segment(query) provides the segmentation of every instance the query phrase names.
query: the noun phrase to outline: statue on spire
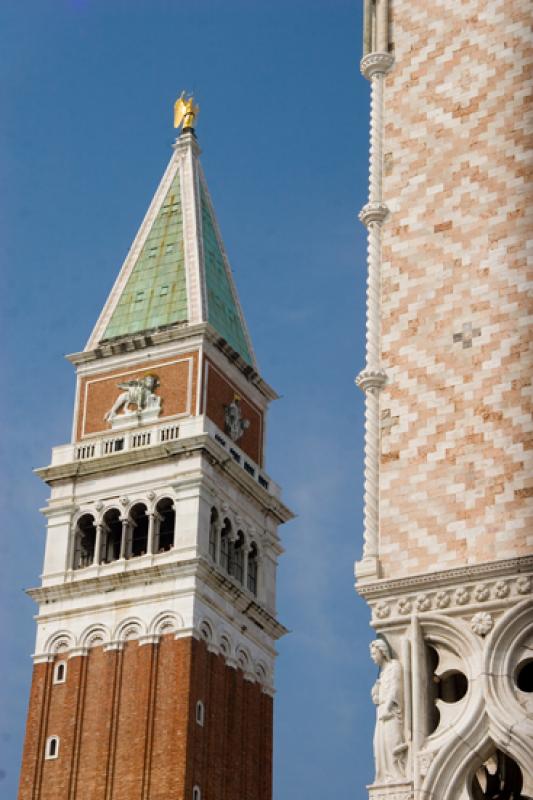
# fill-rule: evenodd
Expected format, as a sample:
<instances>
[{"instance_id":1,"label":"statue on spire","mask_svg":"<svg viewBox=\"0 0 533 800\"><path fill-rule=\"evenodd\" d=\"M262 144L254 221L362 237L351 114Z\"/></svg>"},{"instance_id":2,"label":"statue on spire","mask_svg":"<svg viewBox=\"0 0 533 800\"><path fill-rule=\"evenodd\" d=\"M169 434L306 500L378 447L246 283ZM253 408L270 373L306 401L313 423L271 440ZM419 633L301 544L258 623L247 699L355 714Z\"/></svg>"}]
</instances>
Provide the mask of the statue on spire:
<instances>
[{"instance_id":1,"label":"statue on spire","mask_svg":"<svg viewBox=\"0 0 533 800\"><path fill-rule=\"evenodd\" d=\"M182 93L174 105L174 127L179 128L183 123L183 130L195 128L194 127L195 120L199 112L199 106L195 105L193 95L191 95L187 100L185 97L185 92Z\"/></svg>"}]
</instances>

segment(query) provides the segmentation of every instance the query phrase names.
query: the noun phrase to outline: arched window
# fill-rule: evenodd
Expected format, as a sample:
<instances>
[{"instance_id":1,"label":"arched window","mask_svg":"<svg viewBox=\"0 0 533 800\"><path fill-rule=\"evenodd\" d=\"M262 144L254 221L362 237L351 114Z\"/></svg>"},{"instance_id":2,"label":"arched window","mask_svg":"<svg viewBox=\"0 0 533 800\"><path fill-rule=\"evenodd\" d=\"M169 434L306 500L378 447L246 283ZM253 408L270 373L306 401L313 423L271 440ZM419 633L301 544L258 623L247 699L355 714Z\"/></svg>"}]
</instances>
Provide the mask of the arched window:
<instances>
[{"instance_id":1,"label":"arched window","mask_svg":"<svg viewBox=\"0 0 533 800\"><path fill-rule=\"evenodd\" d=\"M103 519L104 541L102 551L102 563L108 563L120 559L122 536L122 524L119 510L113 508L106 512Z\"/></svg>"},{"instance_id":2,"label":"arched window","mask_svg":"<svg viewBox=\"0 0 533 800\"><path fill-rule=\"evenodd\" d=\"M229 551L229 572L239 583L243 583L244 563L244 537L242 531L239 531L235 540L230 542Z\"/></svg>"},{"instance_id":3,"label":"arched window","mask_svg":"<svg viewBox=\"0 0 533 800\"><path fill-rule=\"evenodd\" d=\"M174 545L175 521L175 511L173 501L169 498L161 498L156 505L156 517L157 521L156 540L154 544L154 552L158 553L170 550Z\"/></svg>"},{"instance_id":4,"label":"arched window","mask_svg":"<svg viewBox=\"0 0 533 800\"><path fill-rule=\"evenodd\" d=\"M199 699L196 704L196 723L201 726L204 726L205 711L203 702Z\"/></svg>"},{"instance_id":5,"label":"arched window","mask_svg":"<svg viewBox=\"0 0 533 800\"><path fill-rule=\"evenodd\" d=\"M96 538L96 529L94 517L90 514L84 514L78 521L76 527L73 566L74 570L89 566L93 563Z\"/></svg>"},{"instance_id":6,"label":"arched window","mask_svg":"<svg viewBox=\"0 0 533 800\"><path fill-rule=\"evenodd\" d=\"M211 509L209 533L209 555L216 563L217 557L218 521L219 517L217 509L213 506Z\"/></svg>"},{"instance_id":7,"label":"arched window","mask_svg":"<svg viewBox=\"0 0 533 800\"><path fill-rule=\"evenodd\" d=\"M195 786L193 789L192 800L201 800L201 792L199 787Z\"/></svg>"},{"instance_id":8,"label":"arched window","mask_svg":"<svg viewBox=\"0 0 533 800\"><path fill-rule=\"evenodd\" d=\"M47 738L45 748L45 759L54 759L58 757L59 753L59 747L60 741L58 736L51 736Z\"/></svg>"},{"instance_id":9,"label":"arched window","mask_svg":"<svg viewBox=\"0 0 533 800\"><path fill-rule=\"evenodd\" d=\"M223 527L220 536L220 565L227 573L229 570L229 556L231 528L231 523L229 519L225 518Z\"/></svg>"},{"instance_id":10,"label":"arched window","mask_svg":"<svg viewBox=\"0 0 533 800\"><path fill-rule=\"evenodd\" d=\"M134 557L146 554L148 547L148 528L149 520L146 506L142 503L137 503L131 509L129 514L130 522L130 541L127 550L127 555Z\"/></svg>"},{"instance_id":11,"label":"arched window","mask_svg":"<svg viewBox=\"0 0 533 800\"><path fill-rule=\"evenodd\" d=\"M258 575L258 551L256 543L252 543L248 554L247 585L248 590L254 595L257 595Z\"/></svg>"},{"instance_id":12,"label":"arched window","mask_svg":"<svg viewBox=\"0 0 533 800\"><path fill-rule=\"evenodd\" d=\"M54 684L58 684L66 682L67 665L66 661L61 660L56 663L54 667L54 675L53 680Z\"/></svg>"},{"instance_id":13,"label":"arched window","mask_svg":"<svg viewBox=\"0 0 533 800\"><path fill-rule=\"evenodd\" d=\"M526 796L522 794L523 778L521 770L514 760L499 750L495 750L476 772L471 783L471 797L475 800L529 800Z\"/></svg>"}]
</instances>

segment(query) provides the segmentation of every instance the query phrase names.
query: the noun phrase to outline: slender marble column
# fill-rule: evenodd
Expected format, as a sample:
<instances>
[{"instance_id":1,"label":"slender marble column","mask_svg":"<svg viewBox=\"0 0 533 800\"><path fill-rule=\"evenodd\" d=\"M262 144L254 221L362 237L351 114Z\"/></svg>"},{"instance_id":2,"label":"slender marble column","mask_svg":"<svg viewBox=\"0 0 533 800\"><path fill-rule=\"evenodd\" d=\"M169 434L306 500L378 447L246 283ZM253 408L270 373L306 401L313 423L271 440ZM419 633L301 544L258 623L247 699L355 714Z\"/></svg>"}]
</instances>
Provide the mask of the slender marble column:
<instances>
[{"instance_id":1,"label":"slender marble column","mask_svg":"<svg viewBox=\"0 0 533 800\"><path fill-rule=\"evenodd\" d=\"M363 560L356 565L356 576L361 577L377 576L379 572L379 447L380 440L379 417L379 393L387 379L380 365L380 347L381 229L388 212L382 196L383 134L383 83L385 74L389 71L393 63L393 56L386 52L376 52L365 56L361 63L362 74L371 81L370 161L369 166L369 200L360 213L359 218L367 228L367 310L366 333L366 365L355 381L365 394L365 451L364 474L364 533Z\"/></svg>"}]
</instances>

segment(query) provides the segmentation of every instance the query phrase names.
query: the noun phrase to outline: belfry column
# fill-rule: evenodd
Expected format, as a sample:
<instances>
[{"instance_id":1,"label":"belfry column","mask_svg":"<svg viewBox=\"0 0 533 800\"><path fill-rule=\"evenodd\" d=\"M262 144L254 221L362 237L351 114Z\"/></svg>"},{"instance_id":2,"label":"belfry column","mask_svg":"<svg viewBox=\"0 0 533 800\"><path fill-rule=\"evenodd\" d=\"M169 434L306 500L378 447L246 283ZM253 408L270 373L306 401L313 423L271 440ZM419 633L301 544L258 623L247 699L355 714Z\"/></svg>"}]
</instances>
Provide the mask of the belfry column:
<instances>
[{"instance_id":1,"label":"belfry column","mask_svg":"<svg viewBox=\"0 0 533 800\"><path fill-rule=\"evenodd\" d=\"M356 383L365 394L365 449L364 472L364 535L363 558L356 565L356 577L361 578L379 577L379 452L380 431L379 426L379 402L380 392L386 381L386 376L380 364L380 334L381 228L389 211L383 200L382 191L383 139L383 89L384 77L393 64L393 56L387 52L374 52L364 56L361 62L361 72L371 83L370 161L369 168L369 198L358 217L367 228L367 311L366 334L366 365L356 378Z\"/></svg>"}]
</instances>

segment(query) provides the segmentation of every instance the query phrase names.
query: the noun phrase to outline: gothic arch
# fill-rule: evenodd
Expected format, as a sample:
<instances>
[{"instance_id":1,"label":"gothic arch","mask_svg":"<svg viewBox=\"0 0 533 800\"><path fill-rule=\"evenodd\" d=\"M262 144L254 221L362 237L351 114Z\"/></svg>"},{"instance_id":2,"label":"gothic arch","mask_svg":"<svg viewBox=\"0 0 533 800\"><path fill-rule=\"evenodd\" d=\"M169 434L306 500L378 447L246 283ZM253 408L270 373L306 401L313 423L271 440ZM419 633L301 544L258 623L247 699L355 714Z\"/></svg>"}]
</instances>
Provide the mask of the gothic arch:
<instances>
[{"instance_id":1,"label":"gothic arch","mask_svg":"<svg viewBox=\"0 0 533 800\"><path fill-rule=\"evenodd\" d=\"M470 685L469 698L461 715L438 740L438 751L428 770L423 786L425 790L444 800L470 797L468 786L473 775L494 750L499 750L514 760L522 771L524 796L533 797L533 776L529 765L533 763L533 749L532 744L533 725L518 702L513 682L513 664L521 644L528 635L533 634L533 621L531 615L533 601L528 600L503 615L492 632L484 639L471 633L464 621L433 617L423 621L423 630L430 641L440 641L461 648Z\"/></svg>"},{"instance_id":2,"label":"gothic arch","mask_svg":"<svg viewBox=\"0 0 533 800\"><path fill-rule=\"evenodd\" d=\"M533 647L533 599L527 599L504 614L496 624L484 653L483 667L484 681L484 693L487 699L487 709L489 714L491 735L498 747L516 761L521 768L524 782L523 793L533 797L533 721L527 709L520 703L518 689L515 682L515 676L525 644Z\"/></svg>"}]
</instances>

